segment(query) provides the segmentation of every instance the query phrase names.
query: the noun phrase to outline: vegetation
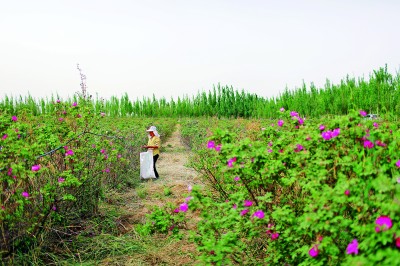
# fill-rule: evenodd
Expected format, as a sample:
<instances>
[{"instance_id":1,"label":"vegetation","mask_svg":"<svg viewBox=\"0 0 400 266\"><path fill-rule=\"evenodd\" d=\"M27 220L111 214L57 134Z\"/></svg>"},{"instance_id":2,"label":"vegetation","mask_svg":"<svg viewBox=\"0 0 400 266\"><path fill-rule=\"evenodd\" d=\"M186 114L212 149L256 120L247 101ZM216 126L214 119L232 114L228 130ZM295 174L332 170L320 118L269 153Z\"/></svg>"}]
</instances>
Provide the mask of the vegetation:
<instances>
[{"instance_id":1,"label":"vegetation","mask_svg":"<svg viewBox=\"0 0 400 266\"><path fill-rule=\"evenodd\" d=\"M57 101L51 109L51 113L31 115L26 109L12 115L6 109L0 113L1 150L0 157L0 184L2 192L0 199L0 238L1 256L6 260L12 260L15 255L27 252L31 253L47 248L59 240L66 241L79 235L74 232L74 228L81 228L82 221L99 215L99 204L109 189L122 189L136 184L140 181L131 177L138 174L138 163L137 156L141 150L141 145L147 141L145 130L153 121L149 119L110 119L95 111L82 96L77 102L69 103ZM164 119L157 123L160 132L167 137L172 132L175 121Z\"/></svg>"},{"instance_id":2,"label":"vegetation","mask_svg":"<svg viewBox=\"0 0 400 266\"><path fill-rule=\"evenodd\" d=\"M243 91L237 91L231 87L218 85L208 92L200 92L195 96L191 97L187 96L168 100L164 98L156 99L156 97L130 100L127 94L120 98L112 97L108 100L89 97L88 103L96 113L104 112L108 116L115 117L119 116L140 117L202 117L206 116L244 118L277 118L276 110L282 107L288 110L296 110L308 118L319 117L323 115L347 115L351 109L363 109L369 113L390 114L400 114L400 73L389 74L386 67L374 71L370 74L369 79L350 77L348 76L338 84L333 84L328 80L323 88L316 88L313 83L307 88L306 83L300 88L292 90L287 89L277 97L268 99ZM0 109L13 114L24 110L34 115L50 113L54 111L58 97L36 100L30 96L16 99L6 96L0 103ZM70 104L78 101L76 96L65 101Z\"/></svg>"},{"instance_id":3,"label":"vegetation","mask_svg":"<svg viewBox=\"0 0 400 266\"><path fill-rule=\"evenodd\" d=\"M168 101L153 99L131 102L126 96L105 101L88 97L84 85L81 94L65 101L57 97L36 101L31 97L15 99L6 97L0 103L0 184L2 192L0 199L0 251L3 264L96 264L111 257L132 256L152 252L151 263L166 264L172 260L160 259L158 248L168 241L172 245L168 252L176 252L178 243L195 244L198 252L193 260L202 264L225 265L229 264L274 265L370 265L399 265L400 235L400 173L399 74L393 76L382 68L373 72L368 81L347 78L338 85L327 84L324 89L306 88L285 92L275 99L264 99L255 95L219 86L208 93L200 93L194 97ZM152 208L145 221L131 220L132 214L118 206L124 200L120 195L128 188L135 189L134 201L144 200L152 194L137 181L140 146L147 141L145 129L155 123L164 139L170 136L180 118L182 142L193 154L190 164L201 176L205 187L191 186L186 193L180 193L180 203L173 202ZM156 196L165 199L174 195L170 186L164 186ZM366 119L367 112L380 114L378 119Z\"/></svg>"},{"instance_id":4,"label":"vegetation","mask_svg":"<svg viewBox=\"0 0 400 266\"><path fill-rule=\"evenodd\" d=\"M229 122L220 121L212 126L213 134L208 142L195 147L196 154L193 158L192 165L201 172L208 185L209 190L193 189L186 213L200 212L201 219L191 237L201 253L200 258L204 264L244 264L261 265L266 263L276 265L335 265L339 264L352 265L393 265L399 263L400 235L399 220L400 178L400 159L398 151L400 147L399 125L382 120L368 120L364 119L365 112L355 112L328 120L302 121L298 112L279 111L281 118L271 124L263 122L255 137L251 126L261 121L248 121L245 129L227 130Z\"/></svg>"}]
</instances>

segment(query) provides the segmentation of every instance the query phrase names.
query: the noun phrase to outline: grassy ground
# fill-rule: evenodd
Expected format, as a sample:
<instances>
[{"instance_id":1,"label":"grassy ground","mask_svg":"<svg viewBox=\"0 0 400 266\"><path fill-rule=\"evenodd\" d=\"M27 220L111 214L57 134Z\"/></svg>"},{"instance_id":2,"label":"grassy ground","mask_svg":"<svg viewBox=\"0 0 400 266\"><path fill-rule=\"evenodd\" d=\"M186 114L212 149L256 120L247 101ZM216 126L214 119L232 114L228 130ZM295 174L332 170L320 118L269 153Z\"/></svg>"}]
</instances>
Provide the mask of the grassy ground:
<instances>
[{"instance_id":1,"label":"grassy ground","mask_svg":"<svg viewBox=\"0 0 400 266\"><path fill-rule=\"evenodd\" d=\"M184 196L188 191L188 186L200 183L194 170L186 166L189 154L188 150L180 142L179 126L173 134L163 145L163 151L157 163L157 168L161 178L157 180L144 180L136 188L123 191L109 191L105 196L105 201L101 204L98 219L93 220L86 224L78 237L74 239L74 244L68 243L59 246L66 252L66 259L57 261L56 265L191 265L196 264L196 256L197 252L194 244L188 241L188 234L184 232L178 237L171 234L140 234L136 228L146 222L146 214L150 214L155 206L161 207L170 204L177 206L183 202ZM187 229L193 228L194 224L187 223Z\"/></svg>"}]
</instances>

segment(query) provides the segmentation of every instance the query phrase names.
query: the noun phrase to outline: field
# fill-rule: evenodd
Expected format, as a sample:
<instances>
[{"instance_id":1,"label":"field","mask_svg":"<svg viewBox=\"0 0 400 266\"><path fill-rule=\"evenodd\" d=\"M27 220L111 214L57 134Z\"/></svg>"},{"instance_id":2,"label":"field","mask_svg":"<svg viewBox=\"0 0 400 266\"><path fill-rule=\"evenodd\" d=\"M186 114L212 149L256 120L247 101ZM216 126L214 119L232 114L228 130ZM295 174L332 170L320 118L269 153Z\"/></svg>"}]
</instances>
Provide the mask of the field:
<instances>
[{"instance_id":1,"label":"field","mask_svg":"<svg viewBox=\"0 0 400 266\"><path fill-rule=\"evenodd\" d=\"M285 93L276 99L266 99L225 87L176 101L149 99L132 102L126 97L106 101L91 98L85 91L71 99L63 100L56 97L36 101L31 97L16 99L5 97L0 104L0 174L2 190L0 201L0 244L3 264L32 265L298 265L400 265L400 125L399 121L400 99L399 75L393 76L381 68L367 81L346 78L340 85L328 85L326 89L305 88ZM146 127L156 125L162 137L161 157L158 166L161 178L157 180L139 181L139 153L147 142ZM378 113L377 119L370 119L366 113Z\"/></svg>"}]
</instances>

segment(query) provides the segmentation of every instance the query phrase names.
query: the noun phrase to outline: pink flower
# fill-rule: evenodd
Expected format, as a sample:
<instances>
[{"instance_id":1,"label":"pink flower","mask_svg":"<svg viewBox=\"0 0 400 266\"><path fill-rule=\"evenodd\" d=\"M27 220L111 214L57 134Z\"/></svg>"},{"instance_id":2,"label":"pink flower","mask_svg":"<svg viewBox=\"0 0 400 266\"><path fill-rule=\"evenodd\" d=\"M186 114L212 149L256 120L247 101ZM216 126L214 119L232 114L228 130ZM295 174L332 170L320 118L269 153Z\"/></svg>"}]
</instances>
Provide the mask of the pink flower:
<instances>
[{"instance_id":1,"label":"pink flower","mask_svg":"<svg viewBox=\"0 0 400 266\"><path fill-rule=\"evenodd\" d=\"M55 101L58 103L62 102L58 99Z\"/></svg>"},{"instance_id":2,"label":"pink flower","mask_svg":"<svg viewBox=\"0 0 400 266\"><path fill-rule=\"evenodd\" d=\"M359 112L361 116L365 117L367 114L365 111L361 110L359 111L361 112Z\"/></svg>"},{"instance_id":3,"label":"pink flower","mask_svg":"<svg viewBox=\"0 0 400 266\"><path fill-rule=\"evenodd\" d=\"M60 118L58 119L61 123L64 119L60 117Z\"/></svg>"},{"instance_id":4,"label":"pink flower","mask_svg":"<svg viewBox=\"0 0 400 266\"><path fill-rule=\"evenodd\" d=\"M349 190L345 190L344 194L348 196L350 193L350 191Z\"/></svg>"},{"instance_id":5,"label":"pink flower","mask_svg":"<svg viewBox=\"0 0 400 266\"><path fill-rule=\"evenodd\" d=\"M332 132L328 130L329 131L323 132L321 134L322 138L326 140L330 140L333 136L332 137Z\"/></svg>"},{"instance_id":6,"label":"pink flower","mask_svg":"<svg viewBox=\"0 0 400 266\"><path fill-rule=\"evenodd\" d=\"M117 156L118 159L122 158L122 156L123 155L119 154Z\"/></svg>"},{"instance_id":7,"label":"pink flower","mask_svg":"<svg viewBox=\"0 0 400 266\"><path fill-rule=\"evenodd\" d=\"M2 138L3 140L7 139L8 135L6 134L5 135L4 134Z\"/></svg>"},{"instance_id":8,"label":"pink flower","mask_svg":"<svg viewBox=\"0 0 400 266\"><path fill-rule=\"evenodd\" d=\"M376 219L375 223L378 225L375 229L376 232L383 231L385 231L391 228L392 226L392 221L390 217L386 216L380 216Z\"/></svg>"},{"instance_id":9,"label":"pink flower","mask_svg":"<svg viewBox=\"0 0 400 266\"><path fill-rule=\"evenodd\" d=\"M12 116L12 121L16 122L18 119L16 116Z\"/></svg>"},{"instance_id":10,"label":"pink flower","mask_svg":"<svg viewBox=\"0 0 400 266\"><path fill-rule=\"evenodd\" d=\"M378 123L374 122L373 125L376 129L377 128L379 127Z\"/></svg>"},{"instance_id":11,"label":"pink flower","mask_svg":"<svg viewBox=\"0 0 400 266\"><path fill-rule=\"evenodd\" d=\"M26 198L30 197L29 196L29 193L24 191L23 193L22 191L22 196Z\"/></svg>"},{"instance_id":12,"label":"pink flower","mask_svg":"<svg viewBox=\"0 0 400 266\"><path fill-rule=\"evenodd\" d=\"M400 168L400 160L398 160L395 165L399 168Z\"/></svg>"},{"instance_id":13,"label":"pink flower","mask_svg":"<svg viewBox=\"0 0 400 266\"><path fill-rule=\"evenodd\" d=\"M65 154L65 156L72 156L74 153L70 148Z\"/></svg>"},{"instance_id":14,"label":"pink flower","mask_svg":"<svg viewBox=\"0 0 400 266\"><path fill-rule=\"evenodd\" d=\"M400 248L400 237L397 237L396 240L396 247L399 248Z\"/></svg>"},{"instance_id":15,"label":"pink flower","mask_svg":"<svg viewBox=\"0 0 400 266\"><path fill-rule=\"evenodd\" d=\"M291 111L290 114L291 117L298 117L299 115L297 112L293 111Z\"/></svg>"},{"instance_id":16,"label":"pink flower","mask_svg":"<svg viewBox=\"0 0 400 266\"><path fill-rule=\"evenodd\" d=\"M237 158L236 157L232 157L234 158L229 159L227 163L228 167L232 168L233 167L233 163L236 162Z\"/></svg>"},{"instance_id":17,"label":"pink flower","mask_svg":"<svg viewBox=\"0 0 400 266\"><path fill-rule=\"evenodd\" d=\"M100 152L103 154L105 153L105 150L103 149L102 148Z\"/></svg>"},{"instance_id":18,"label":"pink flower","mask_svg":"<svg viewBox=\"0 0 400 266\"><path fill-rule=\"evenodd\" d=\"M55 210L57 209L55 205L53 205L52 208L53 211L57 211Z\"/></svg>"},{"instance_id":19,"label":"pink flower","mask_svg":"<svg viewBox=\"0 0 400 266\"><path fill-rule=\"evenodd\" d=\"M318 256L319 250L318 252L318 248L317 246L313 246L309 251L309 255L312 257L314 257Z\"/></svg>"},{"instance_id":20,"label":"pink flower","mask_svg":"<svg viewBox=\"0 0 400 266\"><path fill-rule=\"evenodd\" d=\"M387 145L381 141L379 140L378 139L375 143L377 146L386 147Z\"/></svg>"},{"instance_id":21,"label":"pink flower","mask_svg":"<svg viewBox=\"0 0 400 266\"><path fill-rule=\"evenodd\" d=\"M264 212L262 210L258 210L252 215L255 217L260 218L258 219L263 219L265 216Z\"/></svg>"},{"instance_id":22,"label":"pink flower","mask_svg":"<svg viewBox=\"0 0 400 266\"><path fill-rule=\"evenodd\" d=\"M278 239L279 235L279 233L272 233L271 235L271 239L274 240Z\"/></svg>"},{"instance_id":23,"label":"pink flower","mask_svg":"<svg viewBox=\"0 0 400 266\"><path fill-rule=\"evenodd\" d=\"M106 115L104 114L106 113L102 112L99 114L103 117Z\"/></svg>"},{"instance_id":24,"label":"pink flower","mask_svg":"<svg viewBox=\"0 0 400 266\"><path fill-rule=\"evenodd\" d=\"M221 144L218 144L215 148L216 151L220 151L222 146Z\"/></svg>"},{"instance_id":25,"label":"pink flower","mask_svg":"<svg viewBox=\"0 0 400 266\"><path fill-rule=\"evenodd\" d=\"M81 118L82 117L81 114L77 114L77 118Z\"/></svg>"},{"instance_id":26,"label":"pink flower","mask_svg":"<svg viewBox=\"0 0 400 266\"><path fill-rule=\"evenodd\" d=\"M107 167L104 171L107 173L111 172L110 171L109 167L108 169Z\"/></svg>"},{"instance_id":27,"label":"pink flower","mask_svg":"<svg viewBox=\"0 0 400 266\"><path fill-rule=\"evenodd\" d=\"M245 209L241 211L240 214L242 216L246 215L249 211L248 209Z\"/></svg>"},{"instance_id":28,"label":"pink flower","mask_svg":"<svg viewBox=\"0 0 400 266\"><path fill-rule=\"evenodd\" d=\"M35 172L40 170L41 166L40 168L40 165L33 165L31 169L31 170Z\"/></svg>"},{"instance_id":29,"label":"pink flower","mask_svg":"<svg viewBox=\"0 0 400 266\"><path fill-rule=\"evenodd\" d=\"M299 124L302 125L304 124L304 120L303 119L299 117L298 120Z\"/></svg>"},{"instance_id":30,"label":"pink flower","mask_svg":"<svg viewBox=\"0 0 400 266\"><path fill-rule=\"evenodd\" d=\"M268 153L272 153L273 151L274 150L270 149L269 148Z\"/></svg>"},{"instance_id":31,"label":"pink flower","mask_svg":"<svg viewBox=\"0 0 400 266\"><path fill-rule=\"evenodd\" d=\"M59 176L58 182L60 183L62 183L66 180L64 178L60 177Z\"/></svg>"},{"instance_id":32,"label":"pink flower","mask_svg":"<svg viewBox=\"0 0 400 266\"><path fill-rule=\"evenodd\" d=\"M319 127L319 128L322 132L325 128L325 126L321 124Z\"/></svg>"},{"instance_id":33,"label":"pink flower","mask_svg":"<svg viewBox=\"0 0 400 266\"><path fill-rule=\"evenodd\" d=\"M7 172L7 175L10 176L12 175L12 168L9 168Z\"/></svg>"},{"instance_id":34,"label":"pink flower","mask_svg":"<svg viewBox=\"0 0 400 266\"><path fill-rule=\"evenodd\" d=\"M269 147L270 145L270 147L274 144L270 141L268 144Z\"/></svg>"},{"instance_id":35,"label":"pink flower","mask_svg":"<svg viewBox=\"0 0 400 266\"><path fill-rule=\"evenodd\" d=\"M190 185L188 185L188 191L191 192L192 190L192 186Z\"/></svg>"},{"instance_id":36,"label":"pink flower","mask_svg":"<svg viewBox=\"0 0 400 266\"><path fill-rule=\"evenodd\" d=\"M249 200L244 200L244 205L242 206L247 207L249 207L253 205L253 202Z\"/></svg>"},{"instance_id":37,"label":"pink flower","mask_svg":"<svg viewBox=\"0 0 400 266\"><path fill-rule=\"evenodd\" d=\"M188 196L190 197L185 198L185 202L188 202L193 199L193 196Z\"/></svg>"},{"instance_id":38,"label":"pink flower","mask_svg":"<svg viewBox=\"0 0 400 266\"><path fill-rule=\"evenodd\" d=\"M207 148L210 149L215 149L215 142L211 140L209 142L208 140Z\"/></svg>"},{"instance_id":39,"label":"pink flower","mask_svg":"<svg viewBox=\"0 0 400 266\"><path fill-rule=\"evenodd\" d=\"M280 109L280 112L284 112L285 110L282 106Z\"/></svg>"},{"instance_id":40,"label":"pink flower","mask_svg":"<svg viewBox=\"0 0 400 266\"><path fill-rule=\"evenodd\" d=\"M304 147L302 145L298 144L296 145L297 147L294 151L294 152L298 152L302 150L303 150Z\"/></svg>"},{"instance_id":41,"label":"pink flower","mask_svg":"<svg viewBox=\"0 0 400 266\"><path fill-rule=\"evenodd\" d=\"M179 209L181 212L187 212L188 208L188 205L185 201L185 203L180 204Z\"/></svg>"},{"instance_id":42,"label":"pink flower","mask_svg":"<svg viewBox=\"0 0 400 266\"><path fill-rule=\"evenodd\" d=\"M337 129L334 129L332 133L332 137L337 137L340 133L340 128L335 128Z\"/></svg>"},{"instance_id":43,"label":"pink flower","mask_svg":"<svg viewBox=\"0 0 400 266\"><path fill-rule=\"evenodd\" d=\"M77 107L77 103L75 102L71 105L75 107L76 105Z\"/></svg>"},{"instance_id":44,"label":"pink flower","mask_svg":"<svg viewBox=\"0 0 400 266\"><path fill-rule=\"evenodd\" d=\"M235 176L234 180L237 181L241 180L240 179L240 177L239 176Z\"/></svg>"},{"instance_id":45,"label":"pink flower","mask_svg":"<svg viewBox=\"0 0 400 266\"><path fill-rule=\"evenodd\" d=\"M279 127L282 127L284 123L284 121L283 120L279 120L277 124Z\"/></svg>"},{"instance_id":46,"label":"pink flower","mask_svg":"<svg viewBox=\"0 0 400 266\"><path fill-rule=\"evenodd\" d=\"M237 205L235 204L233 204L232 208L235 209L237 209Z\"/></svg>"},{"instance_id":47,"label":"pink flower","mask_svg":"<svg viewBox=\"0 0 400 266\"><path fill-rule=\"evenodd\" d=\"M179 212L179 208L175 208L177 209L173 209L175 210L172 212L177 213Z\"/></svg>"},{"instance_id":48,"label":"pink flower","mask_svg":"<svg viewBox=\"0 0 400 266\"><path fill-rule=\"evenodd\" d=\"M358 254L358 243L357 239L355 239L350 243L348 245L346 251L347 254Z\"/></svg>"},{"instance_id":49,"label":"pink flower","mask_svg":"<svg viewBox=\"0 0 400 266\"><path fill-rule=\"evenodd\" d=\"M368 140L365 140L363 144L365 148L366 148L370 149L374 147L374 143Z\"/></svg>"}]
</instances>

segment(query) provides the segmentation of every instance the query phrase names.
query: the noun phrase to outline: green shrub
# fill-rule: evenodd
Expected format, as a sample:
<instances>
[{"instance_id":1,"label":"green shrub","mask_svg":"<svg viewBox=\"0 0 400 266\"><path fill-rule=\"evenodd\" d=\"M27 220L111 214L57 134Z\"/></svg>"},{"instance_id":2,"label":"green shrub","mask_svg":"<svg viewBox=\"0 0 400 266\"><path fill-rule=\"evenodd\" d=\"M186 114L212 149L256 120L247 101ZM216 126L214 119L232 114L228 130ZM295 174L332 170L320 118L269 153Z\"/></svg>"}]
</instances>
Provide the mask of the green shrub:
<instances>
[{"instance_id":1,"label":"green shrub","mask_svg":"<svg viewBox=\"0 0 400 266\"><path fill-rule=\"evenodd\" d=\"M297 113L281 112L282 127L277 125L278 120L261 130L257 140L239 139L235 134L217 129L206 147L196 152L208 160L202 165L209 165L214 160L214 170L207 180L218 195L205 195L197 190L192 191L193 200L189 201L189 210L200 210L201 220L193 234L193 239L201 252L201 260L206 263L228 264L232 263L243 264L333 265L342 264L350 265L370 263L384 265L400 264L400 230L399 226L400 202L400 141L399 124L364 120L358 112L354 111L349 115L323 121L304 121ZM377 229L382 222L387 225ZM215 148L220 144L220 150ZM321 123L325 128L321 130Z\"/></svg>"}]
</instances>

